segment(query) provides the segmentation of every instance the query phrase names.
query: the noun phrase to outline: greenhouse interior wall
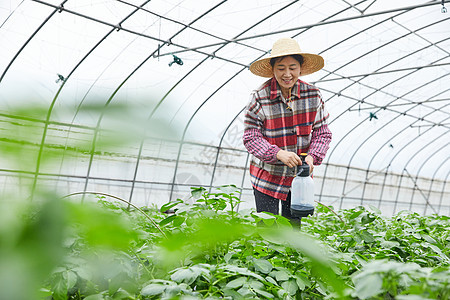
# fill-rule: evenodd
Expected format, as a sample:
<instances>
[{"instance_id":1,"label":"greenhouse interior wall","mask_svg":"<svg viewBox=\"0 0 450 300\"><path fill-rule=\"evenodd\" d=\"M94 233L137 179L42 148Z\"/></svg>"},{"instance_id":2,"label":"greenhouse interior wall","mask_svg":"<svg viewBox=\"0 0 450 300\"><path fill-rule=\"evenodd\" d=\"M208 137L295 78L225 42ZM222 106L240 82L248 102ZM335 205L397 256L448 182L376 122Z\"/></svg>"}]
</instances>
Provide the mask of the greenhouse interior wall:
<instances>
[{"instance_id":1,"label":"greenhouse interior wall","mask_svg":"<svg viewBox=\"0 0 450 300\"><path fill-rule=\"evenodd\" d=\"M232 148L215 146L190 142L181 143L162 139L152 139L146 142L139 159L137 172L136 167L139 150L138 145L126 147L123 152L96 153L94 162L87 168L91 156L77 151L68 154L67 143L64 139L68 131L60 125L50 127L49 131L54 143L51 147L57 148L66 147L60 162L58 156L52 159L51 164L43 169L36 178L33 173L34 164L29 171L24 170L2 171L2 184L5 195L17 192L16 186L32 186L35 179L41 185L62 195L68 195L80 192L93 192L117 196L139 206L154 206L159 207L171 200L180 199L189 200L191 187L204 187L212 192L222 185L235 184L241 192L239 209L254 209L253 191L248 176L249 155L243 146ZM401 173L395 173L388 170L373 170L326 163L315 169L314 175L316 201L337 208L350 208L362 205L372 205L388 215L404 210L416 212L422 215L437 213L444 214L450 213L448 188L445 180L426 177L412 176L405 170ZM242 132L235 131L225 144L234 145L241 143ZM36 127L34 123L13 121L4 118L3 122L15 126L25 126ZM88 131L80 131L77 140L93 137ZM26 198L30 196L26 191L22 197ZM33 152L38 152L36 147ZM90 173L86 174L88 168Z\"/></svg>"},{"instance_id":2,"label":"greenhouse interior wall","mask_svg":"<svg viewBox=\"0 0 450 300\"><path fill-rule=\"evenodd\" d=\"M4 1L0 6L2 57L0 63L0 122L2 154L0 172L2 197L18 196L29 199L37 189L48 189L75 199L84 199L86 193L113 195L138 206L160 206L173 199L189 199L191 187L203 187L212 192L222 185L234 184L241 192L239 209L254 209L254 199L248 171L250 156L242 143L245 109L251 91L264 81L251 74L248 68L252 62L267 55L273 42L280 37L293 37L308 50L325 56L325 69L302 79L319 87L330 115L329 125L334 137L325 160L314 169L315 197L318 202L337 209L372 205L388 216L406 210L425 215L450 215L449 161L450 73L450 18L442 9L449 1L314 1L248 1L236 10L236 1L206 1L203 7L191 1L148 1L138 4L133 1L117 1L109 4L98 1ZM289 16L296 10L304 19Z\"/></svg>"}]
</instances>

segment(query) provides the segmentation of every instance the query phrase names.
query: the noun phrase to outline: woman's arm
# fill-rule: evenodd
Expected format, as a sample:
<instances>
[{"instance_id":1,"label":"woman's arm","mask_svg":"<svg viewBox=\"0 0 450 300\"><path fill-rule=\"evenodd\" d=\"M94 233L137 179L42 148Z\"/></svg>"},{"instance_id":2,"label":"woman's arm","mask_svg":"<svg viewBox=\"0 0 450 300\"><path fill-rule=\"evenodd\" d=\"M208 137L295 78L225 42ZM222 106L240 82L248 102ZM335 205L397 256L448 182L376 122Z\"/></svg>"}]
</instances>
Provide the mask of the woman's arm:
<instances>
[{"instance_id":1,"label":"woman's arm","mask_svg":"<svg viewBox=\"0 0 450 300\"><path fill-rule=\"evenodd\" d=\"M313 130L311 140L310 147L308 153L308 155L312 156L314 165L320 165L325 157L330 143L332 138L332 134L329 129L327 124L325 124L320 127Z\"/></svg>"},{"instance_id":2,"label":"woman's arm","mask_svg":"<svg viewBox=\"0 0 450 300\"><path fill-rule=\"evenodd\" d=\"M262 111L260 103L256 100L256 96L254 93L249 104L248 104L245 116L244 123L245 128L244 129L243 142L248 152L266 163L273 164L277 162L277 154L280 149L278 146L270 144L264 136L263 134L264 128L264 115Z\"/></svg>"}]
</instances>

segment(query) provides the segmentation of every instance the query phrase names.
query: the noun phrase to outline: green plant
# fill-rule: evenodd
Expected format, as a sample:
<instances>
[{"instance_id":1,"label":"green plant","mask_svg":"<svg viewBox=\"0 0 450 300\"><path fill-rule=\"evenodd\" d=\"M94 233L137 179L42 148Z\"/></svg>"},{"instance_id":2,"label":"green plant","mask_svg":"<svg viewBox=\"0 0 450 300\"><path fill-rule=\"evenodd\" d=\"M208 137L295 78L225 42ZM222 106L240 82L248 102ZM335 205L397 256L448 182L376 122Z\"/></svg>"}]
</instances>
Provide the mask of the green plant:
<instances>
[{"instance_id":1,"label":"green plant","mask_svg":"<svg viewBox=\"0 0 450 300\"><path fill-rule=\"evenodd\" d=\"M53 299L239 299L450 299L449 233L450 221L446 216L422 216L412 213L402 212L392 217L382 216L378 209L359 207L335 212L323 206L318 206L314 216L303 219L301 231L293 228L287 219L267 213L257 213L252 210L237 211L237 189L232 185L210 193L203 188L192 188L191 199L169 202L159 209L129 207L126 203L111 195L99 194L95 204L89 201L82 204L55 198L30 206L22 206L22 212L15 220L16 227L1 227L2 241L0 250L15 263L20 260L26 262L24 268L13 272L26 272L27 276L22 278L25 289L16 281L16 289L1 293L15 299L38 299L36 292L41 285L40 296ZM3 254L0 259L2 266L7 266Z\"/></svg>"}]
</instances>

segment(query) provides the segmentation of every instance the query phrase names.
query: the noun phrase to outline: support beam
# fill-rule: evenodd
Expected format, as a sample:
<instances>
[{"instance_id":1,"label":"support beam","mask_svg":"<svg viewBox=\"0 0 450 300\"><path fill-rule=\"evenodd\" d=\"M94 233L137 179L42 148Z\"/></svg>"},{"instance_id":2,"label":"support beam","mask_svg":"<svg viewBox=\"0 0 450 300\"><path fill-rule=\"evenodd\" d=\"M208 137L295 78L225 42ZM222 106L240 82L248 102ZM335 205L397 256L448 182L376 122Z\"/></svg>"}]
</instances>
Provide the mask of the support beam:
<instances>
[{"instance_id":1,"label":"support beam","mask_svg":"<svg viewBox=\"0 0 450 300\"><path fill-rule=\"evenodd\" d=\"M380 15L392 13L402 11L406 11L418 8L426 7L434 5L441 5L441 2L428 2L428 3L405 7L383 11L360 15L358 16L343 18L335 20L322 21L317 23L300 26L281 30L268 32L256 35L251 36L232 39L229 41L235 43L241 41L270 36L288 32L297 31L302 29L306 29L320 26L327 25L359 19L368 17L372 17ZM200 49L222 45L224 43L214 43L210 44L186 49L174 52L161 54L160 56L164 56L189 51L195 51ZM450 0L446 0L445 3L450 3ZM38 1L34 0L32 1Z\"/></svg>"}]
</instances>

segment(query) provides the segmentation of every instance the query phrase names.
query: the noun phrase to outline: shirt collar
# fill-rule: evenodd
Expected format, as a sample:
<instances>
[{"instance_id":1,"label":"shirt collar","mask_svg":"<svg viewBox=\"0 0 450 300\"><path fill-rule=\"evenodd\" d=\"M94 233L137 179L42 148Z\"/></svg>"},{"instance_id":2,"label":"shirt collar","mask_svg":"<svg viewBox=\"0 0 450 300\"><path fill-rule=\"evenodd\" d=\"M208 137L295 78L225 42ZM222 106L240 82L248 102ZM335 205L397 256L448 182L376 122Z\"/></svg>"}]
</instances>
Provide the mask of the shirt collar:
<instances>
[{"instance_id":1,"label":"shirt collar","mask_svg":"<svg viewBox=\"0 0 450 300\"><path fill-rule=\"evenodd\" d=\"M281 90L275 78L276 77L272 77L270 84L270 100L272 100L278 97L282 98L281 97ZM298 79L296 83L294 85L291 91L291 96L297 96L297 98L300 98L300 82L302 82Z\"/></svg>"}]
</instances>

